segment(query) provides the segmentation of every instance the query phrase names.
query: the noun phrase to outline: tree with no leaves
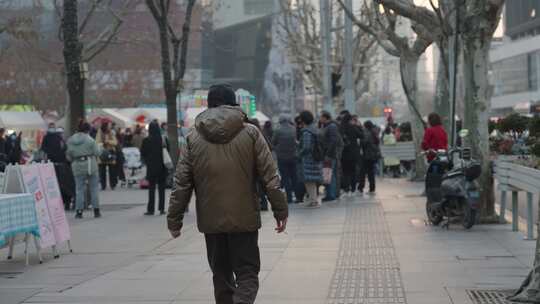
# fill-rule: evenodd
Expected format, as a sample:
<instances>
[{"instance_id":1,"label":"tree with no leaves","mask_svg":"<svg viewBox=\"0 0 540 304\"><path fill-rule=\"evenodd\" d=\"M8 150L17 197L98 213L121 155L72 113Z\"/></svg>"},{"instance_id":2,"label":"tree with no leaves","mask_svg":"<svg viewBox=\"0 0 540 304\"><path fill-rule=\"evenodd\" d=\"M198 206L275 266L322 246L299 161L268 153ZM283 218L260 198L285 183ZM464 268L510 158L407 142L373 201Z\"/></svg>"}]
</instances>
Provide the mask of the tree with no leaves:
<instances>
[{"instance_id":1,"label":"tree with no leaves","mask_svg":"<svg viewBox=\"0 0 540 304\"><path fill-rule=\"evenodd\" d=\"M178 158L178 111L176 101L178 96L183 89L183 80L185 75L192 16L196 0L187 0L184 18L180 37L169 18L171 5L170 0L145 0L148 7L157 25L159 32L161 51L162 72L167 111L168 137L170 145L171 157L175 166Z\"/></svg>"},{"instance_id":2,"label":"tree with no leaves","mask_svg":"<svg viewBox=\"0 0 540 304\"><path fill-rule=\"evenodd\" d=\"M481 162L483 172L479 180L482 188L481 197L482 206L481 213L484 219L493 219L495 214L494 205L494 192L489 153L489 132L488 132L490 88L488 80L489 52L493 35L499 23L502 10L505 0L478 0L472 1L456 0L440 0L438 6L431 0L432 8L415 5L413 1L407 0L372 0L376 3L423 26L433 32L442 32L447 33L455 30L460 38L464 61L463 67L465 94L465 110L463 114L465 128L471 131L467 142L472 149L476 159ZM451 22L450 17L456 13L460 15L460 21L456 29L450 26ZM444 9L432 9L442 7L450 8L443 15Z\"/></svg>"},{"instance_id":3,"label":"tree with no leaves","mask_svg":"<svg viewBox=\"0 0 540 304\"><path fill-rule=\"evenodd\" d=\"M319 12L311 0L299 0L294 2L290 0L279 0L281 12L283 13L283 18L281 23L282 37L286 44L291 58L302 68L309 67L309 72L305 74L314 88L323 88L323 73L320 30L318 18ZM353 80L356 96L360 96L369 89L369 76L371 69L375 64L373 58L377 51L375 38L360 28L354 33L353 44ZM336 31L332 40L335 47L330 55L331 71L336 75L341 75L345 68L344 45L345 41L343 33ZM336 106L341 109L344 107L343 90L339 90L337 98L338 102ZM338 15L336 24L342 25L343 17Z\"/></svg>"},{"instance_id":4,"label":"tree with no leaves","mask_svg":"<svg viewBox=\"0 0 540 304\"><path fill-rule=\"evenodd\" d=\"M363 14L368 17L363 20L355 16L353 12L345 6L342 0L338 0L349 18L353 20L354 24L374 37L378 43L388 54L399 58L402 84L409 107L410 111L414 118L412 128L415 145L419 150L423 137L423 132L425 125L421 114L418 109L418 66L420 58L427 48L432 44L436 36L420 24L413 22L411 26L416 35L411 45L409 42L409 37L399 35L396 30L396 25L400 17L393 12L385 9L382 13L377 6L369 3L364 4L362 8ZM416 164L416 174L417 178L422 178L425 173L425 165L421 155L419 155Z\"/></svg>"},{"instance_id":5,"label":"tree with no leaves","mask_svg":"<svg viewBox=\"0 0 540 304\"><path fill-rule=\"evenodd\" d=\"M63 41L64 47L63 52L66 75L66 83L69 96L69 123L68 130L73 131L77 125L79 120L85 118L85 76L81 68L83 63L88 63L107 48L116 37L119 32L122 21L122 12L125 12L132 2L131 0L123 0L122 7L118 13L113 7L112 1L98 0L93 0L86 2L88 6L86 13L79 23L80 2L76 0L63 0L62 6L55 0L54 3L57 13L62 20L59 32L59 39ZM101 12L106 11L111 15L114 21L106 25L96 36L89 34L92 38L88 41L84 39L90 30L89 24L99 10Z\"/></svg>"}]
</instances>

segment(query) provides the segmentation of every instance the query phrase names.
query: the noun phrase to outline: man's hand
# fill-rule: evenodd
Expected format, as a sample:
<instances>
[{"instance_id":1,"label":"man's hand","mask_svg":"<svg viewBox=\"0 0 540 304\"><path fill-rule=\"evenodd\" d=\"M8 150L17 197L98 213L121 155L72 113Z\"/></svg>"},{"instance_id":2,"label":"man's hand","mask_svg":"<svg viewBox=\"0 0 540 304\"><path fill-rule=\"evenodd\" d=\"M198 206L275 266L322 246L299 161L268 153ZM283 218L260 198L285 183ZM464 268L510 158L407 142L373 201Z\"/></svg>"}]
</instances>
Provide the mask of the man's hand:
<instances>
[{"instance_id":1,"label":"man's hand","mask_svg":"<svg viewBox=\"0 0 540 304\"><path fill-rule=\"evenodd\" d=\"M286 229L287 222L287 218L286 218L282 220L277 220L276 218L276 225L277 223L275 230L277 233L281 233L285 231Z\"/></svg>"},{"instance_id":2,"label":"man's hand","mask_svg":"<svg viewBox=\"0 0 540 304\"><path fill-rule=\"evenodd\" d=\"M170 230L170 232L171 236L175 239L179 237L181 235L181 231L180 230L176 231Z\"/></svg>"}]
</instances>

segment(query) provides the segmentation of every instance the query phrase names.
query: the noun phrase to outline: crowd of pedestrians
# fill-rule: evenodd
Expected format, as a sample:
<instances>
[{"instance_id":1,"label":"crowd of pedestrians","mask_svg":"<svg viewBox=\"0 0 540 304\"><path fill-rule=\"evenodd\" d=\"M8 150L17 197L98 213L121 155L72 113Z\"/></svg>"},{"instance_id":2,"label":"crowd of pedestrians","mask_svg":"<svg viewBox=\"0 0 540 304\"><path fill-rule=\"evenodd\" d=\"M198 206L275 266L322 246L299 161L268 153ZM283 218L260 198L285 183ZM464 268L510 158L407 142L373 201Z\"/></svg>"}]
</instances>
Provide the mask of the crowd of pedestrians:
<instances>
[{"instance_id":1,"label":"crowd of pedestrians","mask_svg":"<svg viewBox=\"0 0 540 304\"><path fill-rule=\"evenodd\" d=\"M54 123L50 123L38 149L27 161L34 162L49 161L53 163L55 168L65 209L69 210L74 207L77 218L83 218L83 210L91 206L95 217L100 217L99 190L114 189L119 185L127 185L126 176L124 167L125 161L123 148L136 148L140 155L141 161L146 167L146 176L141 178L140 183L141 187L148 187L148 198L147 215L154 215L156 187L158 191L158 210L161 215L165 214L165 189L167 185L167 178L170 174L170 168L165 166L164 153L169 153L169 146L166 134L166 124L159 125L158 121L153 121L149 124L148 133L142 125L137 125L132 128L117 128L113 122L105 121L94 125L82 120L71 137L66 138L62 128L57 128ZM21 164L25 163L21 146L22 133L12 133L6 136L6 130L0 127L0 171L4 171L6 164Z\"/></svg>"},{"instance_id":2,"label":"crowd of pedestrians","mask_svg":"<svg viewBox=\"0 0 540 304\"><path fill-rule=\"evenodd\" d=\"M269 123L265 124L263 135L272 134L271 142L282 179L282 188L286 191L288 203L302 203L308 207L318 207L323 202L336 200L343 195L349 196L355 193L363 193L367 178L369 185L367 193L374 194L376 189L375 172L381 155L380 148L380 129L370 121L365 121L363 126L359 121L357 116L345 111L341 112L335 120L330 113L325 111L321 112L317 123L315 116L309 111L303 111L293 120L285 115L280 116L279 125L274 131ZM319 193L320 186L324 186L324 193Z\"/></svg>"}]
</instances>

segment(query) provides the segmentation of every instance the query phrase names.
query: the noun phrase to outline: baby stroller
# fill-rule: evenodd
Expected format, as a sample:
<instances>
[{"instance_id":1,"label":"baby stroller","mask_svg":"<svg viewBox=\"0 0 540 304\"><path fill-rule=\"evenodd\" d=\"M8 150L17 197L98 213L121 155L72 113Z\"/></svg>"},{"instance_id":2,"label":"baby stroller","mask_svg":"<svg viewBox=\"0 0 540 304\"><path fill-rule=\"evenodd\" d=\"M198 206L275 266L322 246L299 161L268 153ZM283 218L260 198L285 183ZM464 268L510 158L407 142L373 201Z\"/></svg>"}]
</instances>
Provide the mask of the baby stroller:
<instances>
[{"instance_id":1,"label":"baby stroller","mask_svg":"<svg viewBox=\"0 0 540 304\"><path fill-rule=\"evenodd\" d=\"M137 175L142 168L142 164L140 152L138 148L134 147L128 147L121 149L124 155L125 161L124 166L129 172L128 176L126 176L126 182L128 187L131 188L133 185L138 184L141 177Z\"/></svg>"}]
</instances>

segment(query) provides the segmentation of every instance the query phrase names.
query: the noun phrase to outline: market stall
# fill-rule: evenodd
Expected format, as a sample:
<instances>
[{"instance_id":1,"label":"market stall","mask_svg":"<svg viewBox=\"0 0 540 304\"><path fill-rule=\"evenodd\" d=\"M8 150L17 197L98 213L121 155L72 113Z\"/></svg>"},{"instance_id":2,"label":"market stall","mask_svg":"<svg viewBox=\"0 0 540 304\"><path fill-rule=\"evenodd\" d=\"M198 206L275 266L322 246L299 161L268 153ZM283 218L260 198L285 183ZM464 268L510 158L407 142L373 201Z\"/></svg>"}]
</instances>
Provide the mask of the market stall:
<instances>
[{"instance_id":1,"label":"market stall","mask_svg":"<svg viewBox=\"0 0 540 304\"><path fill-rule=\"evenodd\" d=\"M116 124L116 126L123 128L130 127L135 124L135 121L129 117L125 116L116 109L110 108L104 108L100 109L96 109L88 114L88 121L91 123L100 123L103 121L108 121Z\"/></svg>"},{"instance_id":2,"label":"market stall","mask_svg":"<svg viewBox=\"0 0 540 304\"><path fill-rule=\"evenodd\" d=\"M7 130L8 134L14 132L18 133L22 132L22 145L24 151L34 151L40 143L40 141L47 126L45 121L39 112L35 111L24 112L14 111L0 111L0 128Z\"/></svg>"}]
</instances>

